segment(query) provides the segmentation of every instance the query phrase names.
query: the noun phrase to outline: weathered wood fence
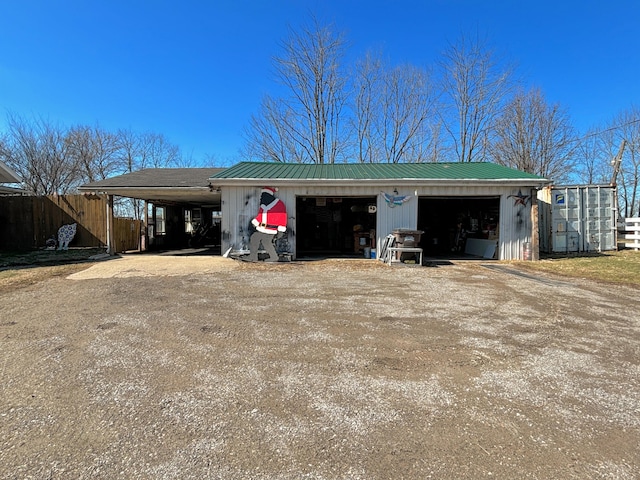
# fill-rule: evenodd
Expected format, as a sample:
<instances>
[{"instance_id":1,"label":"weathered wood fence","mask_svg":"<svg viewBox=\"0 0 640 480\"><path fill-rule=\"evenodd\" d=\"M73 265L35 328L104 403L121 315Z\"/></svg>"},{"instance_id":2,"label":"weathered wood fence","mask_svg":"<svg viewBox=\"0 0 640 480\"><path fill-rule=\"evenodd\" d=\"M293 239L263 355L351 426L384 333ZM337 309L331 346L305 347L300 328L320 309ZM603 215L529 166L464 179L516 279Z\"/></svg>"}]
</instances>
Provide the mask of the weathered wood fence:
<instances>
[{"instance_id":1,"label":"weathered wood fence","mask_svg":"<svg viewBox=\"0 0 640 480\"><path fill-rule=\"evenodd\" d=\"M623 232L620 233L618 242L620 246L627 248L632 248L636 251L640 251L640 217L635 218L626 218L622 227Z\"/></svg>"},{"instance_id":2,"label":"weathered wood fence","mask_svg":"<svg viewBox=\"0 0 640 480\"><path fill-rule=\"evenodd\" d=\"M141 249L140 241L141 242L143 223L141 220L136 220L128 218L116 218L114 220L113 248L114 252L124 252L130 250L137 250Z\"/></svg>"},{"instance_id":3,"label":"weathered wood fence","mask_svg":"<svg viewBox=\"0 0 640 480\"><path fill-rule=\"evenodd\" d=\"M70 245L72 247L102 247L107 245L107 197L92 195L53 195L51 196L0 196L0 250L27 250L45 247L47 239L56 237L59 227L65 224L77 223L76 235ZM138 249L142 225L140 220L115 218L113 228L114 250L118 251Z\"/></svg>"}]
</instances>

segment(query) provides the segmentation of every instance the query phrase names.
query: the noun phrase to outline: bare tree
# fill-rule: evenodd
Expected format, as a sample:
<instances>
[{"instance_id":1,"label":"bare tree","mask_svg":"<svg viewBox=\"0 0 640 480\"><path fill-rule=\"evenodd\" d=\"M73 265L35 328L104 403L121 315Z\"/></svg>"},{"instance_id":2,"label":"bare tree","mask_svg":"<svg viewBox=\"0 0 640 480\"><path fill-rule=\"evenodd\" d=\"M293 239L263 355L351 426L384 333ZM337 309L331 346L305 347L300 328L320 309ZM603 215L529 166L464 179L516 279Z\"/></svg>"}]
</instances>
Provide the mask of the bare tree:
<instances>
[{"instance_id":1,"label":"bare tree","mask_svg":"<svg viewBox=\"0 0 640 480\"><path fill-rule=\"evenodd\" d=\"M258 115L251 120L251 129L246 132L248 145L247 152L266 160L324 163L333 163L343 156L345 143L341 135L341 115L345 102L345 79L341 71L340 62L343 56L344 44L342 37L327 27L322 27L314 20L311 26L298 31L290 30L289 38L282 43L283 55L274 59L276 76L288 94L278 98L265 98Z\"/></svg>"},{"instance_id":2,"label":"bare tree","mask_svg":"<svg viewBox=\"0 0 640 480\"><path fill-rule=\"evenodd\" d=\"M110 176L149 167L164 167L180 165L183 161L178 147L170 143L163 135L151 133L139 134L124 129L113 134L99 127L77 126L67 130L40 118L28 121L18 116L8 115L8 131L1 137L0 150L0 159L13 168L23 180L25 189L36 195L61 194L73 193L80 184L104 179ZM143 212L141 201L117 198L117 209L140 219Z\"/></svg>"},{"instance_id":3,"label":"bare tree","mask_svg":"<svg viewBox=\"0 0 640 480\"><path fill-rule=\"evenodd\" d=\"M443 125L449 136L453 153L459 162L481 161L485 159L489 136L495 119L500 113L505 99L513 88L512 67L501 67L484 41L461 36L457 44L450 44L444 55L440 65L442 72L442 92L444 96Z\"/></svg>"},{"instance_id":4,"label":"bare tree","mask_svg":"<svg viewBox=\"0 0 640 480\"><path fill-rule=\"evenodd\" d=\"M193 156L193 152L187 154L178 154L176 158L173 162L173 166L177 168L192 168L200 166L200 162L197 161ZM202 166L206 164L211 164L209 160L210 156L206 156ZM216 165L214 162L212 165Z\"/></svg>"},{"instance_id":5,"label":"bare tree","mask_svg":"<svg viewBox=\"0 0 640 480\"><path fill-rule=\"evenodd\" d=\"M430 134L428 121L433 112L434 97L429 76L424 70L408 65L397 67L386 72L385 81L384 113L381 119L386 156L387 162L396 163L403 161L423 162L426 158L426 154L429 150Z\"/></svg>"},{"instance_id":6,"label":"bare tree","mask_svg":"<svg viewBox=\"0 0 640 480\"><path fill-rule=\"evenodd\" d=\"M285 107L283 103L266 94L261 101L261 114L252 116L249 129L245 133L249 140L244 153L251 158L256 158L267 161L303 163L307 157L307 151L296 137L296 132L288 128L295 120L291 118L294 112Z\"/></svg>"},{"instance_id":7,"label":"bare tree","mask_svg":"<svg viewBox=\"0 0 640 480\"><path fill-rule=\"evenodd\" d=\"M182 159L179 148L171 143L162 134L147 133L139 134L130 130L122 129L117 132L117 138L119 147L116 155L121 173L128 173L147 168L163 168L181 165ZM123 216L130 216L137 219L144 217L144 206L140 200L118 198L114 207Z\"/></svg>"},{"instance_id":8,"label":"bare tree","mask_svg":"<svg viewBox=\"0 0 640 480\"><path fill-rule=\"evenodd\" d=\"M119 140L120 148L118 154L118 158L122 172L125 173L132 172L140 168L139 166L140 146L139 135L132 131L127 129L121 129L117 131L117 136Z\"/></svg>"},{"instance_id":9,"label":"bare tree","mask_svg":"<svg viewBox=\"0 0 640 480\"><path fill-rule=\"evenodd\" d=\"M149 132L141 134L128 130L122 129L118 131L117 136L119 146L118 153L118 158L122 172L130 172L146 168L163 168L180 165L182 160L179 148L175 145L169 142L167 138L163 135Z\"/></svg>"},{"instance_id":10,"label":"bare tree","mask_svg":"<svg viewBox=\"0 0 640 480\"><path fill-rule=\"evenodd\" d=\"M4 162L13 168L23 180L24 186L27 190L36 195L63 194L70 192L75 188L79 175L79 169L74 157L70 153L68 146L65 140L65 130L41 118L30 121L15 115L8 115L8 130L2 153Z\"/></svg>"},{"instance_id":11,"label":"bare tree","mask_svg":"<svg viewBox=\"0 0 640 480\"><path fill-rule=\"evenodd\" d=\"M383 158L384 152L379 137L377 123L380 112L380 107L383 103L381 89L384 66L379 56L368 53L362 60L356 63L354 78L353 116L351 120L355 139L355 157L359 162L370 163L377 163Z\"/></svg>"},{"instance_id":12,"label":"bare tree","mask_svg":"<svg viewBox=\"0 0 640 480\"><path fill-rule=\"evenodd\" d=\"M526 92L518 92L505 107L501 116L496 119L494 130L495 140L491 147L491 155L496 163L534 174L559 182L567 181L574 167L574 156L578 145L576 136L568 116L559 105L548 105L540 90L534 89Z\"/></svg>"},{"instance_id":13,"label":"bare tree","mask_svg":"<svg viewBox=\"0 0 640 480\"><path fill-rule=\"evenodd\" d=\"M579 180L587 184L600 184L609 183L612 175L611 160L611 149L612 141L606 138L612 135L604 136L598 132L603 129L595 128L591 128L587 133L579 142L576 154L577 158L577 168Z\"/></svg>"},{"instance_id":14,"label":"bare tree","mask_svg":"<svg viewBox=\"0 0 640 480\"><path fill-rule=\"evenodd\" d=\"M306 27L299 32L291 31L289 38L283 44L284 55L275 59L277 77L289 95L279 97L266 95L262 101L259 114L252 117L245 135L247 142L244 153L250 157L269 161L331 163L352 157L361 162L391 162L432 160L434 153L440 153L435 143L440 131L433 123L435 96L430 74L424 69L408 65L391 68L382 61L380 56L370 54L357 64L352 77L348 77L340 67L344 46L342 38L327 27L320 27L316 21L311 29Z\"/></svg>"},{"instance_id":15,"label":"bare tree","mask_svg":"<svg viewBox=\"0 0 640 480\"><path fill-rule=\"evenodd\" d=\"M119 161L119 151L121 147L118 136L106 131L100 127L77 126L70 129L66 135L66 143L80 170L81 180L86 183L107 178L122 171Z\"/></svg>"},{"instance_id":16,"label":"bare tree","mask_svg":"<svg viewBox=\"0 0 640 480\"><path fill-rule=\"evenodd\" d=\"M139 136L140 157L139 158L139 168L164 168L174 166L180 162L180 151L178 147L170 142L163 134L149 133L144 133Z\"/></svg>"},{"instance_id":17,"label":"bare tree","mask_svg":"<svg viewBox=\"0 0 640 480\"><path fill-rule=\"evenodd\" d=\"M354 116L353 120L355 133L357 158L362 162L421 162L428 159L433 151L431 147L434 137L431 127L434 116L435 95L429 74L426 70L409 65L398 66L394 68L388 67L378 58L369 55L357 65L354 90L355 94Z\"/></svg>"},{"instance_id":18,"label":"bare tree","mask_svg":"<svg viewBox=\"0 0 640 480\"><path fill-rule=\"evenodd\" d=\"M11 151L9 147L9 136L4 133L0 131L0 159L8 165L11 155Z\"/></svg>"}]
</instances>

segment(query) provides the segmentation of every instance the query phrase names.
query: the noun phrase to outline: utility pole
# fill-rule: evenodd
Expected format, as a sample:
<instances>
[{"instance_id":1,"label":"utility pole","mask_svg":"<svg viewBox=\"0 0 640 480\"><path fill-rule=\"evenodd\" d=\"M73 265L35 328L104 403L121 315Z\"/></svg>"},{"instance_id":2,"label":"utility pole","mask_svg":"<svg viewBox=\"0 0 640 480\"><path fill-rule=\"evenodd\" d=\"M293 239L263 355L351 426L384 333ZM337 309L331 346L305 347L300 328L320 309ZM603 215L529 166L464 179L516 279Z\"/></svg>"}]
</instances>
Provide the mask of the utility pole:
<instances>
[{"instance_id":1,"label":"utility pole","mask_svg":"<svg viewBox=\"0 0 640 480\"><path fill-rule=\"evenodd\" d=\"M620 146L617 154L614 158L611 163L613 168L613 171L611 180L610 185L615 187L617 184L617 176L618 176L623 155L627 140L623 139Z\"/></svg>"},{"instance_id":2,"label":"utility pole","mask_svg":"<svg viewBox=\"0 0 640 480\"><path fill-rule=\"evenodd\" d=\"M613 230L614 240L617 250L618 238L618 224L620 217L618 197L617 186L617 177L619 173L623 155L627 140L623 139L618 152L611 163L613 168L612 176L610 184L614 188L613 197L613 207L615 216L612 228Z\"/></svg>"}]
</instances>

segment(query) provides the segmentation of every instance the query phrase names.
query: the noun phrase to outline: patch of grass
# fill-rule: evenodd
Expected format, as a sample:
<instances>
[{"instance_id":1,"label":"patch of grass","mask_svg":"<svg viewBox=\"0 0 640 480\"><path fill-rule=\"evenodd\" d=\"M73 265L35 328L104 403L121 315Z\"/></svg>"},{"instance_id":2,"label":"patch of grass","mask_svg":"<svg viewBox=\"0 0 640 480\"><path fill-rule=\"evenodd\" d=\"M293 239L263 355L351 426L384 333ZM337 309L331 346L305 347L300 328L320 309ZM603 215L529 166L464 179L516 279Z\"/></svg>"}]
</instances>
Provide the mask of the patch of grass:
<instances>
[{"instance_id":1,"label":"patch of grass","mask_svg":"<svg viewBox=\"0 0 640 480\"><path fill-rule=\"evenodd\" d=\"M517 265L527 269L546 272L574 278L582 278L612 283L640 286L640 253L628 249L616 252L608 252L601 254L567 257L545 258L538 262L513 262Z\"/></svg>"},{"instance_id":2,"label":"patch of grass","mask_svg":"<svg viewBox=\"0 0 640 480\"><path fill-rule=\"evenodd\" d=\"M48 250L36 250L9 252L0 252L0 269L8 268L18 266L45 265L58 265L86 261L92 256L104 252L104 248L73 248L64 251Z\"/></svg>"},{"instance_id":3,"label":"patch of grass","mask_svg":"<svg viewBox=\"0 0 640 480\"><path fill-rule=\"evenodd\" d=\"M4 292L35 284L53 277L66 276L86 268L91 256L104 252L104 248L78 248L64 251L46 250L40 250L13 252L0 252L0 289Z\"/></svg>"}]
</instances>

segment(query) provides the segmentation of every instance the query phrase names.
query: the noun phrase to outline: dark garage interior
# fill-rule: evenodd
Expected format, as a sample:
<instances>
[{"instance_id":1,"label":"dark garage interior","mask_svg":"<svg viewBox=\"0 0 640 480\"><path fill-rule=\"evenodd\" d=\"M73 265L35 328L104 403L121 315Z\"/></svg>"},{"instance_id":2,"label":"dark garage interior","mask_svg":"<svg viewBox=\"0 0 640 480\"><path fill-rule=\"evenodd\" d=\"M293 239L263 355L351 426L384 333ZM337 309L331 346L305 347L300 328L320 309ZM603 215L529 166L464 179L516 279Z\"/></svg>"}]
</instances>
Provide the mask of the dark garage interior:
<instances>
[{"instance_id":1,"label":"dark garage interior","mask_svg":"<svg viewBox=\"0 0 640 480\"><path fill-rule=\"evenodd\" d=\"M499 197L420 197L418 207L418 220L417 227L424 232L421 237L421 246L424 250L425 255L438 256L455 256L464 255L466 238L497 239L499 234Z\"/></svg>"},{"instance_id":2,"label":"dark garage interior","mask_svg":"<svg viewBox=\"0 0 640 480\"><path fill-rule=\"evenodd\" d=\"M376 214L376 197L331 197L301 196L296 199L296 248L298 257L323 255L346 256L363 255L365 248L375 247Z\"/></svg>"}]
</instances>

